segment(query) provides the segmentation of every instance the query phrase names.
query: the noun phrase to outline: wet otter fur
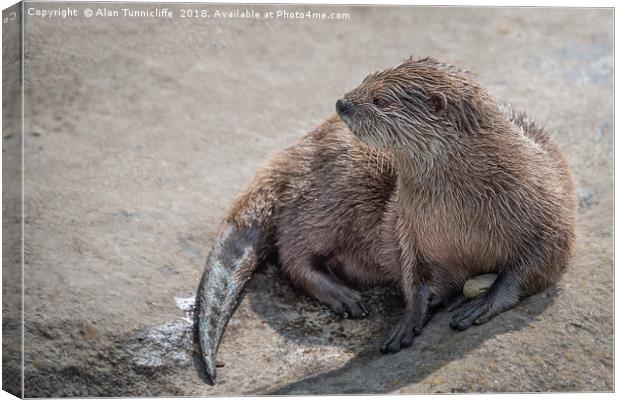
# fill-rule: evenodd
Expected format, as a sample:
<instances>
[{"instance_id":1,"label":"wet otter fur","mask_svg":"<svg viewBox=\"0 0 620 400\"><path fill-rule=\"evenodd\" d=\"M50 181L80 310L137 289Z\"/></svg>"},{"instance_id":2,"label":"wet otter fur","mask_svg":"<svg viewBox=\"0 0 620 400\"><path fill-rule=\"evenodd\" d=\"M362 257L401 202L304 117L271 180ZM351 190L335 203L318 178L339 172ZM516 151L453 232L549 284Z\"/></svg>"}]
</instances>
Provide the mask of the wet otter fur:
<instances>
[{"instance_id":1,"label":"wet otter fur","mask_svg":"<svg viewBox=\"0 0 620 400\"><path fill-rule=\"evenodd\" d=\"M211 252L197 294L198 334L208 374L215 381L215 357L224 329L239 300L244 287L258 264L275 254L283 272L298 286L341 315L360 319L367 315L358 292L349 285L399 284L406 305L402 318L380 347L382 352L393 352L410 345L437 308L455 299L467 278L492 271L500 275L487 293L469 302L453 317L450 326L460 330L482 323L517 304L520 298L536 293L553 283L570 256L575 238L576 200L569 168L549 135L526 118L494 100L468 73L429 58L418 60L409 59L397 67L368 76L361 85L336 102L337 114L292 146L276 155L258 173L229 211Z\"/></svg>"},{"instance_id":2,"label":"wet otter fur","mask_svg":"<svg viewBox=\"0 0 620 400\"><path fill-rule=\"evenodd\" d=\"M517 304L520 298L536 293L553 283L570 257L575 242L576 194L568 165L550 135L520 114L497 102L467 73L428 58L407 61L395 68L368 76L361 85L338 101L337 110L354 134L364 142L391 153L397 173L397 184L389 208L395 212L395 229L400 251L400 283L406 302L405 314L381 347L384 352L394 352L410 344L428 319L430 307L445 301L453 293L460 291L465 281L475 275L492 272L498 273L498 277L487 293L469 302L451 321L451 327L460 330L482 323Z\"/></svg>"}]
</instances>

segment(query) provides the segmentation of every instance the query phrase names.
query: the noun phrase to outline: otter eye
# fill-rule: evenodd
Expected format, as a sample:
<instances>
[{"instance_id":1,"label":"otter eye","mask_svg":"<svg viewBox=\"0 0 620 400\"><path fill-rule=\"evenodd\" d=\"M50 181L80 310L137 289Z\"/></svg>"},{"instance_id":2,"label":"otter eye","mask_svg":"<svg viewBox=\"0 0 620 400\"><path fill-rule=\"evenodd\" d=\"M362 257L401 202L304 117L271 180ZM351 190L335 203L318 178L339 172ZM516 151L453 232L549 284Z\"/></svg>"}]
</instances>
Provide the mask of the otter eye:
<instances>
[{"instance_id":1,"label":"otter eye","mask_svg":"<svg viewBox=\"0 0 620 400\"><path fill-rule=\"evenodd\" d=\"M379 108L383 108L388 106L389 104L389 102L383 99L378 97L374 97L372 101L373 105Z\"/></svg>"}]
</instances>

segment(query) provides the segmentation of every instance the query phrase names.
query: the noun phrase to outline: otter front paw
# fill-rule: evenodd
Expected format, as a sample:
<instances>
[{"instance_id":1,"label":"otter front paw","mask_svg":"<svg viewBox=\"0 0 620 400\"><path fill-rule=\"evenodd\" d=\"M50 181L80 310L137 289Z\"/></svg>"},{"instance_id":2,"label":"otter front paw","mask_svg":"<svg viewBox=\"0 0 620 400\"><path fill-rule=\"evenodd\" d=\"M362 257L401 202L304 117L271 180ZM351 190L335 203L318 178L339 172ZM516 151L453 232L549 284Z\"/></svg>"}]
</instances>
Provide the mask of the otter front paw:
<instances>
[{"instance_id":1,"label":"otter front paw","mask_svg":"<svg viewBox=\"0 0 620 400\"><path fill-rule=\"evenodd\" d=\"M450 327L456 330L462 331L467 329L473 325L480 325L486 322L501 311L494 308L485 295L479 297L469 301L466 305L463 310L454 315L450 322Z\"/></svg>"},{"instance_id":2,"label":"otter front paw","mask_svg":"<svg viewBox=\"0 0 620 400\"><path fill-rule=\"evenodd\" d=\"M410 315L405 315L393 329L386 338L381 346L380 351L385 354L390 353L395 353L399 351L403 348L411 346L413 342L414 337L419 335L422 328L421 324L416 323L416 320Z\"/></svg>"}]
</instances>

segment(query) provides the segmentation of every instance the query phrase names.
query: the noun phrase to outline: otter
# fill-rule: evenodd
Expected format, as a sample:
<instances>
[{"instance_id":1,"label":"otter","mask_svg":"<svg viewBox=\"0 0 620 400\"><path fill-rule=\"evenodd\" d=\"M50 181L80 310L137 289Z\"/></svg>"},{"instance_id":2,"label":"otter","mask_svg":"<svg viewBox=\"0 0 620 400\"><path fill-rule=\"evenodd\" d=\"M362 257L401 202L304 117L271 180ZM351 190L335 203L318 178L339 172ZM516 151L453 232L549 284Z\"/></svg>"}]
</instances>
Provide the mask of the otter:
<instances>
[{"instance_id":1,"label":"otter","mask_svg":"<svg viewBox=\"0 0 620 400\"><path fill-rule=\"evenodd\" d=\"M405 305L401 320L390 330L379 350L390 354L410 345L439 308L460 306L449 325L459 331L485 322L516 305L521 298L537 293L555 282L571 255L575 240L576 198L570 170L560 151L548 133L509 106L495 100L468 72L429 58L409 59L395 67L366 76L361 85L336 101L336 114L293 146L277 154L260 171L236 201L226 217L208 259L197 294L198 335L208 375L215 382L215 355L226 325L239 300L242 291L258 264L273 256L293 283L344 317L363 318L368 315L354 285L399 285ZM463 304L462 287L472 276L495 272L498 276L487 292Z\"/></svg>"}]
</instances>

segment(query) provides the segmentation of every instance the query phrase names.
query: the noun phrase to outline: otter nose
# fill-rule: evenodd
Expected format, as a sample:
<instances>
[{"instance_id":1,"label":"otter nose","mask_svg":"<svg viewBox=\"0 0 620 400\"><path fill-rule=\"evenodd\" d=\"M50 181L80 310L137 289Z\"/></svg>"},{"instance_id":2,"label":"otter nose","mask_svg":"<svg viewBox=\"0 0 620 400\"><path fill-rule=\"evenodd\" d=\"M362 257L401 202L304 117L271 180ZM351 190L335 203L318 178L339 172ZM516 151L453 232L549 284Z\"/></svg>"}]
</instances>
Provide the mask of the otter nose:
<instances>
[{"instance_id":1,"label":"otter nose","mask_svg":"<svg viewBox=\"0 0 620 400\"><path fill-rule=\"evenodd\" d=\"M343 97L339 99L336 103L336 110L339 115L345 115L349 114L352 108L352 103L348 100Z\"/></svg>"}]
</instances>

